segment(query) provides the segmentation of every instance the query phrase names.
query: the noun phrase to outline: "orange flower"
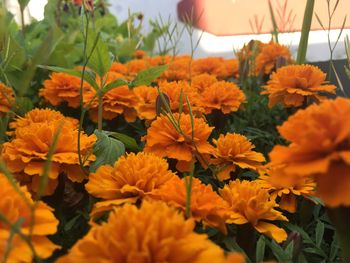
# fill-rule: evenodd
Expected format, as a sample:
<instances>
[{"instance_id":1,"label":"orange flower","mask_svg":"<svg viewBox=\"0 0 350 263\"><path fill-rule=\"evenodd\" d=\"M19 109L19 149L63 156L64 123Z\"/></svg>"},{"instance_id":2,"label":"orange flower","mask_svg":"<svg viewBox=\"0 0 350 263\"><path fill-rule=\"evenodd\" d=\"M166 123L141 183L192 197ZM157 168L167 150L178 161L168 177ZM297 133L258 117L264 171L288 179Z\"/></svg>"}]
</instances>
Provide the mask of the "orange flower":
<instances>
[{"instance_id":1,"label":"orange flower","mask_svg":"<svg viewBox=\"0 0 350 263\"><path fill-rule=\"evenodd\" d=\"M153 195L154 191L158 189L167 182L172 180L172 178L176 175L168 169L168 164L165 160L154 155L141 152L137 154L132 153L124 157L120 157L113 167L108 165L100 166L95 173L90 174L89 178L89 182L85 185L88 192L92 195L103 199L104 201L97 202L93 208L92 215L94 217L106 211L112 210L113 207L127 202L134 203L138 200L148 196Z\"/></svg>"},{"instance_id":2,"label":"orange flower","mask_svg":"<svg viewBox=\"0 0 350 263\"><path fill-rule=\"evenodd\" d=\"M44 87L40 89L39 94L41 96L52 105L57 106L65 102L67 103L69 107L76 108L80 107L80 94L81 78L64 73L52 73L49 80L44 80ZM90 85L84 81L83 86L83 91L86 91L90 89Z\"/></svg>"},{"instance_id":3,"label":"orange flower","mask_svg":"<svg viewBox=\"0 0 350 263\"><path fill-rule=\"evenodd\" d=\"M139 72L148 68L148 66L145 60L141 59L135 59L130 61L126 64L127 72L128 79L132 80Z\"/></svg>"},{"instance_id":4,"label":"orange flower","mask_svg":"<svg viewBox=\"0 0 350 263\"><path fill-rule=\"evenodd\" d=\"M152 120L156 118L156 100L158 96L158 92L156 88L152 87L144 86L139 86L133 89L134 93L138 99L138 103L136 107L138 117L141 119Z\"/></svg>"},{"instance_id":5,"label":"orange flower","mask_svg":"<svg viewBox=\"0 0 350 263\"><path fill-rule=\"evenodd\" d=\"M176 82L161 82L159 85L160 91L164 93L168 96L170 105L172 112L179 112L180 103L181 89L183 94L182 101L182 111L189 114L189 110L187 102L186 97L187 96L190 102L193 113L197 116L200 116L202 111L201 104L201 99L199 95L194 88L191 87L188 82L184 81L180 81Z\"/></svg>"},{"instance_id":6,"label":"orange flower","mask_svg":"<svg viewBox=\"0 0 350 263\"><path fill-rule=\"evenodd\" d=\"M193 220L186 220L174 209L161 202L144 202L139 209L135 206L127 205L117 209L110 215L108 222L98 225L93 226L87 235L76 244L67 255L59 259L57 263L67 263L72 262L76 263L89 261L94 262L142 263L153 262L183 263L187 262L196 263L210 263L214 262L219 263L230 262L240 263L244 262L243 258L236 255L232 255L236 261L226 261L223 250L209 240L207 236L203 234L198 234L194 232L195 224Z\"/></svg>"},{"instance_id":7,"label":"orange flower","mask_svg":"<svg viewBox=\"0 0 350 263\"><path fill-rule=\"evenodd\" d=\"M229 133L225 135L221 134L218 140L212 140L216 147L213 152L215 158L211 162L219 167L219 171L217 174L218 179L222 181L225 180L230 179L230 173L236 170L237 166L244 169L249 169L257 171L262 167L262 162L266 162L263 154L253 151L255 147L245 136L239 134L233 133Z\"/></svg>"},{"instance_id":8,"label":"orange flower","mask_svg":"<svg viewBox=\"0 0 350 263\"><path fill-rule=\"evenodd\" d=\"M287 211L291 213L295 213L297 206L297 196L307 196L313 195L316 184L312 178L305 177L301 177L297 175L293 174L289 174L285 172L285 168L282 166L277 167L268 167L266 174L261 174L258 180L262 187L269 190L272 199L276 200L278 196L280 198L279 205L280 208Z\"/></svg>"},{"instance_id":9,"label":"orange flower","mask_svg":"<svg viewBox=\"0 0 350 263\"><path fill-rule=\"evenodd\" d=\"M147 53L145 51L141 50L136 50L134 53L134 57L137 59L142 59L146 57L147 55Z\"/></svg>"},{"instance_id":10,"label":"orange flower","mask_svg":"<svg viewBox=\"0 0 350 263\"><path fill-rule=\"evenodd\" d=\"M273 208L278 207L275 201L271 199L267 189L262 189L259 183L255 181L250 182L245 180L241 181L237 179L224 186L224 188L219 190L220 195L228 202L231 208L231 212L230 217L227 221L227 223L242 224L250 223L257 231L270 237L280 243L287 238L287 234L285 230L265 221L272 221L279 220L288 221L288 219L279 212Z\"/></svg>"},{"instance_id":11,"label":"orange flower","mask_svg":"<svg viewBox=\"0 0 350 263\"><path fill-rule=\"evenodd\" d=\"M299 107L306 103L308 98L318 102L326 98L319 94L322 92L335 94L336 86L332 85L322 85L325 83L326 75L317 67L310 65L289 65L279 69L271 75L271 77L266 86L262 86L266 91L262 92L262 94L268 94L269 98L269 107L272 107L277 104L280 103L287 107Z\"/></svg>"},{"instance_id":12,"label":"orange flower","mask_svg":"<svg viewBox=\"0 0 350 263\"><path fill-rule=\"evenodd\" d=\"M220 57L207 57L209 58L205 58L194 60L192 64L192 74L194 75L198 75L206 73L214 76L218 78L219 79L225 79L229 77L230 77L231 69L230 72L229 72L224 59Z\"/></svg>"},{"instance_id":13,"label":"orange flower","mask_svg":"<svg viewBox=\"0 0 350 263\"><path fill-rule=\"evenodd\" d=\"M224 64L226 68L227 73L227 77L225 78L233 78L238 79L239 75L239 60L235 58L236 59L232 59L224 60Z\"/></svg>"},{"instance_id":14,"label":"orange flower","mask_svg":"<svg viewBox=\"0 0 350 263\"><path fill-rule=\"evenodd\" d=\"M338 98L334 100L326 100L319 105L312 105L304 110L300 110L292 116L281 126L278 129L281 135L292 144L288 146L275 146L270 155L271 161L275 164L281 164L286 165L285 172L302 176L314 176L317 185L316 190L316 194L325 202L327 206L334 207L342 205L346 206L350 206L350 123L349 115L350 109L350 99Z\"/></svg>"},{"instance_id":15,"label":"orange flower","mask_svg":"<svg viewBox=\"0 0 350 263\"><path fill-rule=\"evenodd\" d=\"M26 113L24 117L22 117L18 116L14 121L9 124L9 127L13 130L29 126L33 123L40 123L44 125L53 121L57 121L64 120L66 126L67 125L71 125L72 130L73 129L77 129L78 127L79 121L76 119L68 117L65 117L64 115L57 111L51 109L45 108L47 109L38 109L36 108ZM16 133L14 132L9 132L9 134L13 135Z\"/></svg>"},{"instance_id":16,"label":"orange flower","mask_svg":"<svg viewBox=\"0 0 350 263\"><path fill-rule=\"evenodd\" d=\"M0 212L2 216L6 218L11 225L17 225L21 233L26 237L31 240L35 253L41 258L47 258L51 256L54 250L60 247L51 242L46 236L54 234L57 230L58 222L53 213L54 210L41 201L38 202L34 211L34 215L32 214L34 203L26 187L21 187L17 186L22 193L17 192L13 186L9 181L4 174L0 173L0 192L1 196L0 205ZM24 239L18 235L16 231L12 231L10 226L2 220L0 224L0 256L3 260L8 247L9 249L9 253L6 262L32 262L33 258L33 251ZM10 237L14 234L13 238Z\"/></svg>"},{"instance_id":17,"label":"orange flower","mask_svg":"<svg viewBox=\"0 0 350 263\"><path fill-rule=\"evenodd\" d=\"M192 128L190 115L183 113L180 119L179 114L175 113L174 115L175 119L179 121L182 134L177 131L170 121L167 116L162 115L155 120L147 131L147 135L142 138L146 143L144 150L146 152L151 152L161 157L166 157L178 160L176 167L180 171L189 171L191 163L195 161L195 157L193 156L200 154L199 159L203 162L212 150L212 146L207 142L213 128L208 126L202 118L194 118L193 145L192 140ZM205 166L205 163L201 164Z\"/></svg>"},{"instance_id":18,"label":"orange flower","mask_svg":"<svg viewBox=\"0 0 350 263\"><path fill-rule=\"evenodd\" d=\"M191 83L191 87L195 89L198 93L201 93L208 88L213 84L219 81L217 79L215 76L211 75L205 73L205 74L198 75L193 77Z\"/></svg>"},{"instance_id":19,"label":"orange flower","mask_svg":"<svg viewBox=\"0 0 350 263\"><path fill-rule=\"evenodd\" d=\"M212 113L213 110L219 110L226 114L237 111L242 103L247 99L244 94L239 88L236 84L230 82L220 81L213 84L209 87L204 90L201 95L202 97L202 104L204 108L205 113L208 114Z\"/></svg>"},{"instance_id":20,"label":"orange flower","mask_svg":"<svg viewBox=\"0 0 350 263\"><path fill-rule=\"evenodd\" d=\"M191 204L190 202L191 215L195 220L202 223L206 226L214 227L226 234L227 232L225 222L228 217L229 207L227 203L215 192L213 190L211 185L203 185L200 180L196 178L193 178L191 192ZM185 213L186 207L186 180L189 180L189 177L183 178L182 180L177 177L173 180L168 182L165 185L155 192L155 197L180 210Z\"/></svg>"},{"instance_id":21,"label":"orange flower","mask_svg":"<svg viewBox=\"0 0 350 263\"><path fill-rule=\"evenodd\" d=\"M41 122L32 123L27 126L15 129L15 138L11 141L4 144L2 150L2 157L7 165L9 170L16 175L17 179L23 184L27 184L32 191L37 192L39 184L40 178L43 172L48 153L58 129L61 128L56 148L52 157L52 161L48 176L49 180L45 194L49 195L53 193L58 183L58 177L60 173L65 173L72 182L82 182L85 178L84 173L80 170L77 148L77 143L78 129L72 129L72 124L64 119L60 119L49 122ZM81 135L81 153L86 165L95 158L91 153L93 145L96 140L94 135L88 136L83 133ZM37 111L38 115L42 112Z\"/></svg>"},{"instance_id":22,"label":"orange flower","mask_svg":"<svg viewBox=\"0 0 350 263\"><path fill-rule=\"evenodd\" d=\"M15 101L15 98L13 90L9 87L0 82L0 117L6 114L11 108Z\"/></svg>"},{"instance_id":23,"label":"orange flower","mask_svg":"<svg viewBox=\"0 0 350 263\"><path fill-rule=\"evenodd\" d=\"M286 62L288 64L292 62L292 57L290 51L287 47L274 42L270 42L270 43L262 45L260 51L256 57L256 70L257 74L258 74L262 73L267 75L271 74L271 73L276 66L276 63L278 59L284 59Z\"/></svg>"},{"instance_id":24,"label":"orange flower","mask_svg":"<svg viewBox=\"0 0 350 263\"><path fill-rule=\"evenodd\" d=\"M174 58L174 60L170 62L168 69L159 77L159 81L164 81L164 80L168 81L189 80L190 78L190 67L191 57L189 56L179 56Z\"/></svg>"},{"instance_id":25,"label":"orange flower","mask_svg":"<svg viewBox=\"0 0 350 263\"><path fill-rule=\"evenodd\" d=\"M166 55L165 56L161 56L147 57L145 59L150 66L153 67L161 65L169 64L174 58L170 56Z\"/></svg>"},{"instance_id":26,"label":"orange flower","mask_svg":"<svg viewBox=\"0 0 350 263\"><path fill-rule=\"evenodd\" d=\"M103 119L111 120L122 114L127 122L135 122L137 115L136 108L138 103L138 99L135 95L133 91L129 89L127 85L123 86L117 87L105 93L103 97ZM96 97L90 105L89 112L90 118L97 123L98 107L98 100ZM110 71L107 76L107 84L113 81L124 77L120 74L115 72ZM86 106L94 97L97 92L92 89L90 91L84 94L84 102Z\"/></svg>"},{"instance_id":27,"label":"orange flower","mask_svg":"<svg viewBox=\"0 0 350 263\"><path fill-rule=\"evenodd\" d=\"M126 76L128 71L127 66L123 64L118 62L113 62L111 66L110 71L113 72L118 73L124 76Z\"/></svg>"}]
</instances>

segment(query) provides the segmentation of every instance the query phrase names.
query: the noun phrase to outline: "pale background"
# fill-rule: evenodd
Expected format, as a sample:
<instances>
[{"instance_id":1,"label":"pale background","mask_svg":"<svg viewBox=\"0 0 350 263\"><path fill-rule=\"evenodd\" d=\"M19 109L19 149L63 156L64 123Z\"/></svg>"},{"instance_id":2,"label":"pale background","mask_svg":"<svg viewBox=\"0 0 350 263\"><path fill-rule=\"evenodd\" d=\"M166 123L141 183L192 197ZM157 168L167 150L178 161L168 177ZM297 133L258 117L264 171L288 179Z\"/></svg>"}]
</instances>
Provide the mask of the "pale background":
<instances>
[{"instance_id":1,"label":"pale background","mask_svg":"<svg viewBox=\"0 0 350 263\"><path fill-rule=\"evenodd\" d=\"M176 10L177 4L180 0L110 0L111 7L110 8L111 12L117 16L119 21L126 19L128 15L128 9L132 12L142 12L145 17L145 22L152 18L156 18L160 15L166 20L170 15L175 21L177 18ZM258 35L232 36L217 37L208 33L204 33L199 46L195 53L195 57L216 56L233 57L233 50L241 47L252 39L257 39L267 43L271 38L270 34ZM314 31L310 33L309 46L307 56L307 60L312 62L319 61L325 61L329 59L329 51L326 32L320 31ZM44 6L47 0L31 0L28 7L27 18L28 20L28 12L33 17L37 19L42 19ZM300 37L300 33L288 33L280 35L280 42L290 47L295 56L296 50ZM334 59L344 59L346 56L343 40L346 34L350 35L350 30L344 30L339 43L334 53ZM188 40L188 36L184 35L179 43L180 53L190 53L190 48ZM10 10L16 13L17 7L17 0L6 0ZM331 39L333 43L337 38L339 34L339 30L332 30L331 35ZM201 31L196 30L195 37L197 38L201 35ZM145 23L144 31L148 31L148 25ZM340 0L343 1L350 1L348 0Z\"/></svg>"}]
</instances>

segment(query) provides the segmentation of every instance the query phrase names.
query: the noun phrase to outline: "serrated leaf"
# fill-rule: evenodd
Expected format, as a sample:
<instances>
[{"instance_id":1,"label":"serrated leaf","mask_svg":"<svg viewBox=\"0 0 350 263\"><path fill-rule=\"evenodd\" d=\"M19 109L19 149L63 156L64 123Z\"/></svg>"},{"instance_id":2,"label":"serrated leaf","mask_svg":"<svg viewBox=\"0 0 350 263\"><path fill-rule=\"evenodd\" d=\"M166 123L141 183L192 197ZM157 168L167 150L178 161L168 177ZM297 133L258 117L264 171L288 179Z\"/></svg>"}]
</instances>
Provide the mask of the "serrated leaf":
<instances>
[{"instance_id":1,"label":"serrated leaf","mask_svg":"<svg viewBox=\"0 0 350 263\"><path fill-rule=\"evenodd\" d=\"M267 243L269 247L270 247L273 253L278 261L279 262L292 262L292 258L284 251L282 247L281 247L274 241Z\"/></svg>"},{"instance_id":2,"label":"serrated leaf","mask_svg":"<svg viewBox=\"0 0 350 263\"><path fill-rule=\"evenodd\" d=\"M108 165L114 165L115 161L121 156L125 154L125 148L124 144L120 141L114 138L109 137L107 133L103 131L101 131L95 130L94 134L97 136L97 140L94 146L94 148L93 152L96 157L96 160L92 163L90 167L90 171L94 172L99 167L102 165L110 164Z\"/></svg>"},{"instance_id":3,"label":"serrated leaf","mask_svg":"<svg viewBox=\"0 0 350 263\"><path fill-rule=\"evenodd\" d=\"M322 241L324 233L325 227L324 223L320 221L318 221L316 227L316 246L319 247L321 246Z\"/></svg>"},{"instance_id":4,"label":"serrated leaf","mask_svg":"<svg viewBox=\"0 0 350 263\"><path fill-rule=\"evenodd\" d=\"M62 68L63 67L47 66L39 65L38 67L49 70L57 72L65 73L67 74L81 78L82 76L82 71L78 70ZM89 71L85 71L84 78L84 80L88 83L96 90L100 89L99 88L96 82L94 76L93 78L93 73Z\"/></svg>"},{"instance_id":5,"label":"serrated leaf","mask_svg":"<svg viewBox=\"0 0 350 263\"><path fill-rule=\"evenodd\" d=\"M126 80L122 79L118 79L116 80L111 82L105 86L102 90L102 94L104 94L113 89L121 86L128 85L128 82Z\"/></svg>"},{"instance_id":6,"label":"serrated leaf","mask_svg":"<svg viewBox=\"0 0 350 263\"><path fill-rule=\"evenodd\" d=\"M256 250L256 262L263 262L265 253L265 245L266 247L265 237L262 235L261 235L257 243Z\"/></svg>"},{"instance_id":7,"label":"serrated leaf","mask_svg":"<svg viewBox=\"0 0 350 263\"><path fill-rule=\"evenodd\" d=\"M139 72L135 78L131 83L131 87L135 87L139 86L144 85L148 86L149 85L161 75L168 67L168 65L160 65L162 66L153 67Z\"/></svg>"},{"instance_id":8,"label":"serrated leaf","mask_svg":"<svg viewBox=\"0 0 350 263\"><path fill-rule=\"evenodd\" d=\"M110 132L109 135L119 140L124 144L126 148L131 150L134 151L139 151L140 149L135 139L127 135L120 133L114 132Z\"/></svg>"},{"instance_id":9,"label":"serrated leaf","mask_svg":"<svg viewBox=\"0 0 350 263\"><path fill-rule=\"evenodd\" d=\"M103 77L109 70L112 63L107 44L103 42L100 36L100 34L96 34L93 32L89 32L88 40L87 45L87 53L89 57L88 66L94 70L101 77Z\"/></svg>"}]
</instances>

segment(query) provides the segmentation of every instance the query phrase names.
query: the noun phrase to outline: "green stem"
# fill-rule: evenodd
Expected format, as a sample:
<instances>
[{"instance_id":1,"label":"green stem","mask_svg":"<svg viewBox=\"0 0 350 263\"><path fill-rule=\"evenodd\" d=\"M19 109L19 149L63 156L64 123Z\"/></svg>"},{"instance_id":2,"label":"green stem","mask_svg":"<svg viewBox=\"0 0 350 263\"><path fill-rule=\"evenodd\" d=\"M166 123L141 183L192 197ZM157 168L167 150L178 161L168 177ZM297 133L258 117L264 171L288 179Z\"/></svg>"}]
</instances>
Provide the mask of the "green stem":
<instances>
[{"instance_id":1,"label":"green stem","mask_svg":"<svg viewBox=\"0 0 350 263\"><path fill-rule=\"evenodd\" d=\"M309 32L310 32L313 15L315 0L307 0L307 3L304 15L302 30L297 57L297 64L304 64L306 60L307 49L308 45Z\"/></svg>"},{"instance_id":2,"label":"green stem","mask_svg":"<svg viewBox=\"0 0 350 263\"><path fill-rule=\"evenodd\" d=\"M100 131L101 133L102 129L103 113L103 94L99 94L98 97L98 131Z\"/></svg>"},{"instance_id":3,"label":"green stem","mask_svg":"<svg viewBox=\"0 0 350 263\"><path fill-rule=\"evenodd\" d=\"M191 166L191 170L189 176L185 178L186 184L186 207L185 214L187 218L190 218L191 216L191 198L192 186L194 170L194 163L192 163Z\"/></svg>"}]
</instances>

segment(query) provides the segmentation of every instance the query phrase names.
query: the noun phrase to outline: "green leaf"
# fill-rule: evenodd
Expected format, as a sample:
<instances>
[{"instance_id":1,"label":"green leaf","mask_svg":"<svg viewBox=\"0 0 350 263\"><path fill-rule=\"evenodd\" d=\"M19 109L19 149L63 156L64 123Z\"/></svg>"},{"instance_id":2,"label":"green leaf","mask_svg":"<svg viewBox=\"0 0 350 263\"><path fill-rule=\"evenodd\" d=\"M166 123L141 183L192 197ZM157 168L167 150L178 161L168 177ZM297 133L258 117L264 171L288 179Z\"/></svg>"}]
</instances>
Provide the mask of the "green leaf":
<instances>
[{"instance_id":1,"label":"green leaf","mask_svg":"<svg viewBox=\"0 0 350 263\"><path fill-rule=\"evenodd\" d=\"M135 78L131 83L131 88L139 86L144 85L148 86L149 85L161 75L168 67L168 65L160 65L162 66L153 67L142 71L138 73L138 74Z\"/></svg>"},{"instance_id":2,"label":"green leaf","mask_svg":"<svg viewBox=\"0 0 350 263\"><path fill-rule=\"evenodd\" d=\"M262 235L261 235L257 243L256 250L256 262L263 262L265 253L265 245L266 247L265 237Z\"/></svg>"},{"instance_id":3,"label":"green leaf","mask_svg":"<svg viewBox=\"0 0 350 263\"><path fill-rule=\"evenodd\" d=\"M126 80L122 79L118 79L116 80L111 82L105 86L102 90L102 94L104 94L113 89L121 86L127 85L129 84Z\"/></svg>"},{"instance_id":4,"label":"green leaf","mask_svg":"<svg viewBox=\"0 0 350 263\"><path fill-rule=\"evenodd\" d=\"M283 262L287 263L292 262L292 257L285 252L282 247L280 247L274 240L271 242L267 242L268 245L271 249L273 253L278 261L279 262Z\"/></svg>"},{"instance_id":5,"label":"green leaf","mask_svg":"<svg viewBox=\"0 0 350 263\"><path fill-rule=\"evenodd\" d=\"M92 164L89 169L93 172L97 170L96 169L102 165L107 165L105 164L114 165L115 161L121 156L125 154L125 148L124 144L120 141L114 138L109 137L107 133L105 131L101 131L95 130L94 134L97 136L97 142L95 143L93 152L96 157L96 159Z\"/></svg>"},{"instance_id":6,"label":"green leaf","mask_svg":"<svg viewBox=\"0 0 350 263\"><path fill-rule=\"evenodd\" d=\"M129 149L133 151L139 151L140 149L135 139L127 135L121 133L113 132L109 132L108 135L112 137L117 139L123 143L127 149Z\"/></svg>"},{"instance_id":7,"label":"green leaf","mask_svg":"<svg viewBox=\"0 0 350 263\"><path fill-rule=\"evenodd\" d=\"M324 233L325 227L324 223L320 221L318 221L316 227L316 246L319 247L321 246L322 241Z\"/></svg>"},{"instance_id":8,"label":"green leaf","mask_svg":"<svg viewBox=\"0 0 350 263\"><path fill-rule=\"evenodd\" d=\"M97 34L93 32L89 32L87 44L87 53L89 57L88 66L92 68L100 77L102 77L109 71L112 61L109 52L107 44L103 42L100 36L100 34Z\"/></svg>"},{"instance_id":9,"label":"green leaf","mask_svg":"<svg viewBox=\"0 0 350 263\"><path fill-rule=\"evenodd\" d=\"M34 105L31 99L26 97L16 97L16 102L14 110L15 111L17 115L23 116L28 112L34 108Z\"/></svg>"},{"instance_id":10,"label":"green leaf","mask_svg":"<svg viewBox=\"0 0 350 263\"><path fill-rule=\"evenodd\" d=\"M24 63L26 58L25 52L24 48L19 45L12 36L9 36L4 44L4 48L0 53L0 57L3 62L1 63L4 71L7 72L20 69Z\"/></svg>"},{"instance_id":11,"label":"green leaf","mask_svg":"<svg viewBox=\"0 0 350 263\"><path fill-rule=\"evenodd\" d=\"M71 230L74 226L77 221L81 216L81 214L79 214L77 215L67 222L64 226L64 230L67 232Z\"/></svg>"},{"instance_id":12,"label":"green leaf","mask_svg":"<svg viewBox=\"0 0 350 263\"><path fill-rule=\"evenodd\" d=\"M18 0L19 5L21 10L24 10L30 1L31 0Z\"/></svg>"},{"instance_id":13,"label":"green leaf","mask_svg":"<svg viewBox=\"0 0 350 263\"><path fill-rule=\"evenodd\" d=\"M51 66L47 66L39 65L38 67L49 70L57 72L65 73L67 74L81 78L82 76L82 71L80 70L68 69L60 67ZM93 75L94 73L90 71L85 71L84 78L84 80L90 84L95 90L98 90L99 88L97 84Z\"/></svg>"}]
</instances>

